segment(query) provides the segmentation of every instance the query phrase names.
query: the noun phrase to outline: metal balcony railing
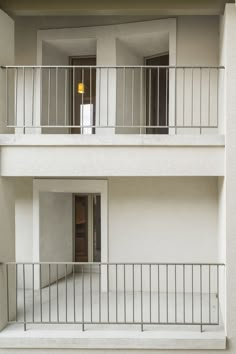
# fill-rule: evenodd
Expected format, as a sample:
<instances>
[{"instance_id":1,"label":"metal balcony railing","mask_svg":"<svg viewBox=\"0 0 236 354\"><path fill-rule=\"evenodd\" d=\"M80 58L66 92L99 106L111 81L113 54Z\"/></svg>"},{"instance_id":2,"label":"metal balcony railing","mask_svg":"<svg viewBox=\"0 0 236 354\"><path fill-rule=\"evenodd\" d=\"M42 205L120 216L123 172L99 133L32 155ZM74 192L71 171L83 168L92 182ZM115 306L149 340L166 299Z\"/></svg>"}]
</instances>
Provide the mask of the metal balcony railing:
<instances>
[{"instance_id":1,"label":"metal balcony railing","mask_svg":"<svg viewBox=\"0 0 236 354\"><path fill-rule=\"evenodd\" d=\"M89 134L99 134L106 131L117 134L195 134L216 133L222 113L222 104L223 96L222 92L224 71L224 67L184 67L162 66L115 66L111 67L95 66L6 66L1 68L1 82L5 104L2 111L5 127L14 128L19 132L60 133Z\"/></svg>"},{"instance_id":2,"label":"metal balcony railing","mask_svg":"<svg viewBox=\"0 0 236 354\"><path fill-rule=\"evenodd\" d=\"M221 309L224 299L224 264L194 263L84 263L43 262L45 263L6 263L7 297L7 310L9 323L16 323L23 324L26 331L26 325L43 324L80 324L83 330L90 325L139 325L142 331L147 325L183 325L199 326L201 330L203 326L219 325L222 321L221 316Z\"/></svg>"}]
</instances>

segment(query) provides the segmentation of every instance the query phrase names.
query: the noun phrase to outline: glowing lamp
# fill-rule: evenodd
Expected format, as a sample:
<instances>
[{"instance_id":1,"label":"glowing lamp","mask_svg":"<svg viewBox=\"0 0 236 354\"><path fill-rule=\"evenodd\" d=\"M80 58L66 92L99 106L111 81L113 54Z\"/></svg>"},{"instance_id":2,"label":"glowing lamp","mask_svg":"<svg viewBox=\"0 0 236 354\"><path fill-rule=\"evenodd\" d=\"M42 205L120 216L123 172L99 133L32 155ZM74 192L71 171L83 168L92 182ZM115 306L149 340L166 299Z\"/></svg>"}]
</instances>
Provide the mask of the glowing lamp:
<instances>
[{"instance_id":1,"label":"glowing lamp","mask_svg":"<svg viewBox=\"0 0 236 354\"><path fill-rule=\"evenodd\" d=\"M81 94L84 94L85 90L85 88L84 83L78 83L77 88L77 92Z\"/></svg>"}]
</instances>

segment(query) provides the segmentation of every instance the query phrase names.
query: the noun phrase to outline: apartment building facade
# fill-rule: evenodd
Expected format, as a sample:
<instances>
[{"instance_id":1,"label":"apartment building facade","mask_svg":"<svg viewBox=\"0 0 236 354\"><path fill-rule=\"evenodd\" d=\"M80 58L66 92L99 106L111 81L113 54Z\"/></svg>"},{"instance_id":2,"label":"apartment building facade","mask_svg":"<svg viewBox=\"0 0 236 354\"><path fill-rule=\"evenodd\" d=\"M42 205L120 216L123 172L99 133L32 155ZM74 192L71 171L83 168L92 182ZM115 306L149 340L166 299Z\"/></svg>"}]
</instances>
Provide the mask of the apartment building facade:
<instances>
[{"instance_id":1,"label":"apartment building facade","mask_svg":"<svg viewBox=\"0 0 236 354\"><path fill-rule=\"evenodd\" d=\"M203 3L163 2L131 5L123 3L75 4L69 1L65 4L1 2L0 23L0 313L0 353L14 352L79 353L144 351L159 352L236 352L235 294L235 202L234 193L236 181L235 159L236 105L236 46L235 42L236 12L235 2L209 0Z\"/></svg>"}]
</instances>

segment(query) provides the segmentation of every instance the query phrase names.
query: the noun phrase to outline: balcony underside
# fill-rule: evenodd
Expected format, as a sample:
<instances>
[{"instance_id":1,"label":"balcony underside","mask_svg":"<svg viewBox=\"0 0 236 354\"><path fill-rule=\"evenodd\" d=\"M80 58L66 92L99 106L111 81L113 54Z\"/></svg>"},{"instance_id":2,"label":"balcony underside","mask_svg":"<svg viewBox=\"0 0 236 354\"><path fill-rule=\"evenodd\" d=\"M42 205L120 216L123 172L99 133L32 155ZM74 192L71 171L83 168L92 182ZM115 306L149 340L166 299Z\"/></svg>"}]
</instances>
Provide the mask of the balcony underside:
<instances>
[{"instance_id":1,"label":"balcony underside","mask_svg":"<svg viewBox=\"0 0 236 354\"><path fill-rule=\"evenodd\" d=\"M1 136L1 176L42 176L84 177L95 176L99 177L114 176L224 176L224 137L220 136L116 136L62 136L20 135L18 136Z\"/></svg>"}]
</instances>

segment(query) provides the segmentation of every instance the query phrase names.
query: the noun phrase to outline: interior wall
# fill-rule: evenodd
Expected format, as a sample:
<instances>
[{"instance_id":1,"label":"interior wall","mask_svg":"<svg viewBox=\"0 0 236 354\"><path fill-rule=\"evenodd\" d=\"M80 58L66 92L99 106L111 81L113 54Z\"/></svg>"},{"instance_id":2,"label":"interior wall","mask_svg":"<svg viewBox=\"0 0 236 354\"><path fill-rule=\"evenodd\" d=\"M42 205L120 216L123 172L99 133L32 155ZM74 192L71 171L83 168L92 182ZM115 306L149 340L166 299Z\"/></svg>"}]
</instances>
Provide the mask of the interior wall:
<instances>
[{"instance_id":1,"label":"interior wall","mask_svg":"<svg viewBox=\"0 0 236 354\"><path fill-rule=\"evenodd\" d=\"M124 69L118 69L117 74L117 107L121 107L116 111L116 121L117 125L139 125L144 123L144 118L143 113L140 117L140 113L144 105L144 96L145 90L144 77L143 80L143 89L140 94L141 83L140 74L140 69L126 69L124 74ZM130 65L131 66L140 65L144 65L144 58L140 55L132 50L128 46L118 39L116 41L116 60L118 66ZM127 133L130 134L139 132L139 129L118 128L116 129L117 133L123 134ZM124 106L124 109L121 108Z\"/></svg>"},{"instance_id":2,"label":"interior wall","mask_svg":"<svg viewBox=\"0 0 236 354\"><path fill-rule=\"evenodd\" d=\"M39 252L40 262L73 262L73 210L72 193L61 193L41 192L39 196L39 211L40 239ZM42 267L42 285L44 286L49 283L48 274L48 267ZM59 278L65 275L65 266L60 266L58 272ZM56 277L56 270L54 266L51 273L51 282L55 281Z\"/></svg>"},{"instance_id":3,"label":"interior wall","mask_svg":"<svg viewBox=\"0 0 236 354\"><path fill-rule=\"evenodd\" d=\"M219 62L219 16L179 16L177 22L177 65L181 66L217 66Z\"/></svg>"},{"instance_id":4,"label":"interior wall","mask_svg":"<svg viewBox=\"0 0 236 354\"><path fill-rule=\"evenodd\" d=\"M160 177L158 178L113 178L109 180L109 236L109 261L115 262L216 262L218 258L218 244L217 239L218 227L217 178L206 178Z\"/></svg>"},{"instance_id":5,"label":"interior wall","mask_svg":"<svg viewBox=\"0 0 236 354\"><path fill-rule=\"evenodd\" d=\"M0 246L0 314L0 331L5 327L8 321L7 314L7 288L6 267L4 262L15 262L15 200L14 179L9 179L0 177ZM9 266L9 278L8 285L10 290L9 292L10 318L13 318L15 310L15 270L14 266Z\"/></svg>"},{"instance_id":6,"label":"interior wall","mask_svg":"<svg viewBox=\"0 0 236 354\"><path fill-rule=\"evenodd\" d=\"M42 113L41 119L42 125L70 125L69 109L70 95L70 85L69 87L70 79L70 72L65 70L50 70L50 75L48 69L42 69L42 101L41 105ZM42 65L56 65L60 66L69 65L69 56L54 46L48 43L43 43L42 61ZM45 127L42 132L56 133L58 132L63 133L67 133L68 129L66 128L58 130L59 129L54 128L49 131ZM50 96L50 107L48 102ZM50 117L50 122L48 122L48 117Z\"/></svg>"},{"instance_id":7,"label":"interior wall","mask_svg":"<svg viewBox=\"0 0 236 354\"><path fill-rule=\"evenodd\" d=\"M31 262L33 255L33 179L29 178L17 178L15 185L15 236L16 248L16 262Z\"/></svg>"}]
</instances>

